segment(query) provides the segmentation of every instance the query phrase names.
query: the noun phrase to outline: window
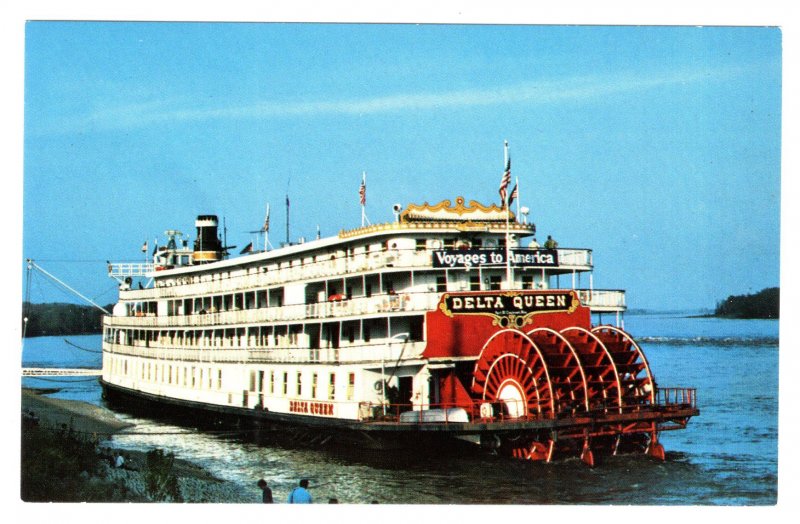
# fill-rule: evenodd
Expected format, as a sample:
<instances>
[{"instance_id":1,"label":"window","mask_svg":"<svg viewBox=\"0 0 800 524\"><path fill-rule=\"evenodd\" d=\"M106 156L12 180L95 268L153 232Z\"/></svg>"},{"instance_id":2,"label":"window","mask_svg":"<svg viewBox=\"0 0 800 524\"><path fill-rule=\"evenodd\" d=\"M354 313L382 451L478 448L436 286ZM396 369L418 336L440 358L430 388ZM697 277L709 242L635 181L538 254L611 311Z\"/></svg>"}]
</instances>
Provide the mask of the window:
<instances>
[{"instance_id":1,"label":"window","mask_svg":"<svg viewBox=\"0 0 800 524\"><path fill-rule=\"evenodd\" d=\"M426 249L426 240L424 239L416 239L416 251L422 251Z\"/></svg>"},{"instance_id":2,"label":"window","mask_svg":"<svg viewBox=\"0 0 800 524\"><path fill-rule=\"evenodd\" d=\"M476 291L481 289L480 282L480 277L477 275L471 275L469 280L470 284L469 289L472 291Z\"/></svg>"},{"instance_id":3,"label":"window","mask_svg":"<svg viewBox=\"0 0 800 524\"><path fill-rule=\"evenodd\" d=\"M328 399L332 401L335 397L335 373L331 373L329 378L328 395Z\"/></svg>"},{"instance_id":4,"label":"window","mask_svg":"<svg viewBox=\"0 0 800 524\"><path fill-rule=\"evenodd\" d=\"M275 372L274 370L270 372L270 386L269 390L270 394L274 394L275 378Z\"/></svg>"},{"instance_id":5,"label":"window","mask_svg":"<svg viewBox=\"0 0 800 524\"><path fill-rule=\"evenodd\" d=\"M296 394L298 397L302 395L302 374L301 372L297 372L296 379Z\"/></svg>"},{"instance_id":6,"label":"window","mask_svg":"<svg viewBox=\"0 0 800 524\"><path fill-rule=\"evenodd\" d=\"M346 394L348 401L353 401L354 395L355 373L348 373L348 382Z\"/></svg>"},{"instance_id":7,"label":"window","mask_svg":"<svg viewBox=\"0 0 800 524\"><path fill-rule=\"evenodd\" d=\"M446 276L437 276L436 279L436 291L439 292L446 292L447 290L447 281Z\"/></svg>"},{"instance_id":8,"label":"window","mask_svg":"<svg viewBox=\"0 0 800 524\"><path fill-rule=\"evenodd\" d=\"M489 289L492 290L500 290L501 288L501 277L499 276L491 276L490 278L490 282Z\"/></svg>"},{"instance_id":9,"label":"window","mask_svg":"<svg viewBox=\"0 0 800 524\"><path fill-rule=\"evenodd\" d=\"M217 375L217 390L220 390L222 386L222 371L220 370L218 370Z\"/></svg>"},{"instance_id":10,"label":"window","mask_svg":"<svg viewBox=\"0 0 800 524\"><path fill-rule=\"evenodd\" d=\"M317 391L318 375L317 373L313 373L312 378L312 383L311 398L316 398L317 396Z\"/></svg>"},{"instance_id":11,"label":"window","mask_svg":"<svg viewBox=\"0 0 800 524\"><path fill-rule=\"evenodd\" d=\"M288 393L288 372L284 372L283 375L283 394L285 397Z\"/></svg>"},{"instance_id":12,"label":"window","mask_svg":"<svg viewBox=\"0 0 800 524\"><path fill-rule=\"evenodd\" d=\"M533 289L533 276L531 275L523 275L522 278L522 288L525 289Z\"/></svg>"}]
</instances>

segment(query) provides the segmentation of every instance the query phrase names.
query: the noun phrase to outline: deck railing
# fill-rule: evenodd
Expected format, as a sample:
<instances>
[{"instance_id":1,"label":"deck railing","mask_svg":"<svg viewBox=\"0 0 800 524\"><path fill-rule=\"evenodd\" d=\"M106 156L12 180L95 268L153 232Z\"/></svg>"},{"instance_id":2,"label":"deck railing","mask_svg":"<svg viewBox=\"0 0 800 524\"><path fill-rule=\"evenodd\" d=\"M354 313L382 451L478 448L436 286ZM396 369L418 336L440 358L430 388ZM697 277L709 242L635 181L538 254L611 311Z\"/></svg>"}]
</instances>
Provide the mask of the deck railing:
<instances>
[{"instance_id":1,"label":"deck railing","mask_svg":"<svg viewBox=\"0 0 800 524\"><path fill-rule=\"evenodd\" d=\"M158 291L151 288L126 290L125 300L146 300L158 297L175 298L196 295L216 294L275 286L298 281L337 277L345 277L386 268L407 269L432 268L432 250L391 249L382 251L359 253L347 255L343 252L326 260L313 260L292 265L288 262L268 262L266 271L251 267L246 273L235 267L230 270L239 274L224 277L220 276L225 270L214 276L190 274L174 277L181 280L181 286L171 284L166 279L158 282ZM574 270L583 271L592 269L592 251L588 249L567 248L558 250L559 268L549 268L550 273L555 269L565 272ZM109 276L140 276L144 264L126 263L115 263L109 265ZM530 248L513 248L519 253ZM130 272L136 269L135 275Z\"/></svg>"},{"instance_id":2,"label":"deck railing","mask_svg":"<svg viewBox=\"0 0 800 524\"><path fill-rule=\"evenodd\" d=\"M267 307L252 309L197 313L186 315L158 316L153 314L125 317L114 317L114 326L121 327L180 328L190 326L194 328L274 322L287 322L318 319L357 317L368 314L373 314L432 311L436 308L441 296L440 292L415 292L411 293L385 294L323 302ZM625 292L620 290L576 290L582 303L593 310L602 311L625 310Z\"/></svg>"},{"instance_id":3,"label":"deck railing","mask_svg":"<svg viewBox=\"0 0 800 524\"><path fill-rule=\"evenodd\" d=\"M395 403L386 404L376 403L364 403L363 413L370 413L362 419L369 422L417 424L436 422L440 423L515 422L559 419L571 416L591 415L596 416L635 413L651 410L696 408L696 390L692 388L662 388L658 390L656 405L645 402L619 406L598 406L588 411L582 410L573 410L556 413L551 411L529 412L523 405L524 401L489 402L484 400L475 400L469 405L462 403L421 404ZM514 412L527 414L520 416L510 416Z\"/></svg>"},{"instance_id":4,"label":"deck railing","mask_svg":"<svg viewBox=\"0 0 800 524\"><path fill-rule=\"evenodd\" d=\"M388 342L384 340L371 344L347 345L343 344L339 347L309 348L268 347L247 349L232 347L202 345L191 347L156 343L129 345L106 342L105 347L108 352L115 354L151 358L161 361L169 361L215 363L238 363L242 364L269 363L318 363L322 364L359 363L371 363L378 368L381 362L393 365L398 359L414 359L420 357L425 347L425 342L404 342L395 340Z\"/></svg>"},{"instance_id":5,"label":"deck railing","mask_svg":"<svg viewBox=\"0 0 800 524\"><path fill-rule=\"evenodd\" d=\"M667 407L678 406L686 406L694 408L697 406L696 388L657 388L656 393L656 405Z\"/></svg>"}]
</instances>

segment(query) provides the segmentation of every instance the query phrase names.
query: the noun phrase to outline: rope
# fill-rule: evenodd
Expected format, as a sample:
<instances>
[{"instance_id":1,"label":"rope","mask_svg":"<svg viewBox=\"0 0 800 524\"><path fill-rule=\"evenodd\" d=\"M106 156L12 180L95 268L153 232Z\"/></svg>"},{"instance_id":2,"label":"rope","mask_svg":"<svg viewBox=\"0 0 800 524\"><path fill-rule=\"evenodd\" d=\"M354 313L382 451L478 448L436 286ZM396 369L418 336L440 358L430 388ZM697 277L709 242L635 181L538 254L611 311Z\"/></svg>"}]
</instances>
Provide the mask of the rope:
<instances>
[{"instance_id":1,"label":"rope","mask_svg":"<svg viewBox=\"0 0 800 524\"><path fill-rule=\"evenodd\" d=\"M58 379L50 378L39 376L34 376L30 375L23 378L28 379L32 379L53 382L64 382L66 378L71 378L74 376L66 375L62 375L63 378ZM91 377L87 378L83 378L71 380L68 380L69 383L82 382L97 381L97 377Z\"/></svg>"},{"instance_id":2,"label":"rope","mask_svg":"<svg viewBox=\"0 0 800 524\"><path fill-rule=\"evenodd\" d=\"M92 353L101 354L102 354L102 350L95 350L81 347L71 342L65 338L64 342L80 350Z\"/></svg>"}]
</instances>

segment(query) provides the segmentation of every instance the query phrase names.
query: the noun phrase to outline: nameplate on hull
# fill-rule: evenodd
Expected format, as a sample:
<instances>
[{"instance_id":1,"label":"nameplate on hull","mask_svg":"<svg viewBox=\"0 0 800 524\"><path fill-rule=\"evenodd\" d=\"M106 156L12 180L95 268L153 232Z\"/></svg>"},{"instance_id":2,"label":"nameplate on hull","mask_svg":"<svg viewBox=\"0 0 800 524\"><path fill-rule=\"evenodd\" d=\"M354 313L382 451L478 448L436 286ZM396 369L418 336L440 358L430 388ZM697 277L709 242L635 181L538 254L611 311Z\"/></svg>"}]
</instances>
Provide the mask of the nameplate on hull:
<instances>
[{"instance_id":1,"label":"nameplate on hull","mask_svg":"<svg viewBox=\"0 0 800 524\"><path fill-rule=\"evenodd\" d=\"M494 293L445 293L440 300L439 309L450 318L461 315L485 315L493 318L493 325L504 327L521 327L532 322L531 318L536 314L562 312L570 314L575 311L581 303L574 291L558 292L536 292L506 291Z\"/></svg>"},{"instance_id":2,"label":"nameplate on hull","mask_svg":"<svg viewBox=\"0 0 800 524\"><path fill-rule=\"evenodd\" d=\"M300 400L289 400L289 411L292 413L296 413L323 416L334 416L334 407L332 403Z\"/></svg>"}]
</instances>

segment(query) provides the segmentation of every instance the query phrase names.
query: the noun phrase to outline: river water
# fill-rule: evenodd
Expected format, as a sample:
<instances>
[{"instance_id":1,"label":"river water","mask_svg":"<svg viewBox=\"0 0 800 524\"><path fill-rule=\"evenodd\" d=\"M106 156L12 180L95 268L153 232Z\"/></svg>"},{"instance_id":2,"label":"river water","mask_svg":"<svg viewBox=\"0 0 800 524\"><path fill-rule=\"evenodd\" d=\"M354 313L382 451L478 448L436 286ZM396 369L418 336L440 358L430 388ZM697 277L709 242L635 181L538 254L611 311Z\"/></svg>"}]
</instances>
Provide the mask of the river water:
<instances>
[{"instance_id":1,"label":"river water","mask_svg":"<svg viewBox=\"0 0 800 524\"><path fill-rule=\"evenodd\" d=\"M312 491L319 502L334 498L343 503L440 504L679 505L731 506L776 504L778 481L778 321L693 318L678 314L628 314L625 326L640 342L660 387L697 387L700 416L692 419L686 430L663 432L660 438L667 452L667 461L659 464L643 456L611 456L591 470L575 457L545 464L458 450L433 454L370 452L354 449L312 450L259 444L228 434L217 434L120 413L118 417L134 423L133 434L112 437L114 447L144 450L159 447L200 465L231 485L231 502L252 502L260 497L254 480L266 478L277 500L283 502L299 478L311 478ZM100 367L100 335L65 337L43 337L25 340L23 351L24 367ZM60 389L54 397L81 400L104 405L96 378L24 378L23 386Z\"/></svg>"}]
</instances>

